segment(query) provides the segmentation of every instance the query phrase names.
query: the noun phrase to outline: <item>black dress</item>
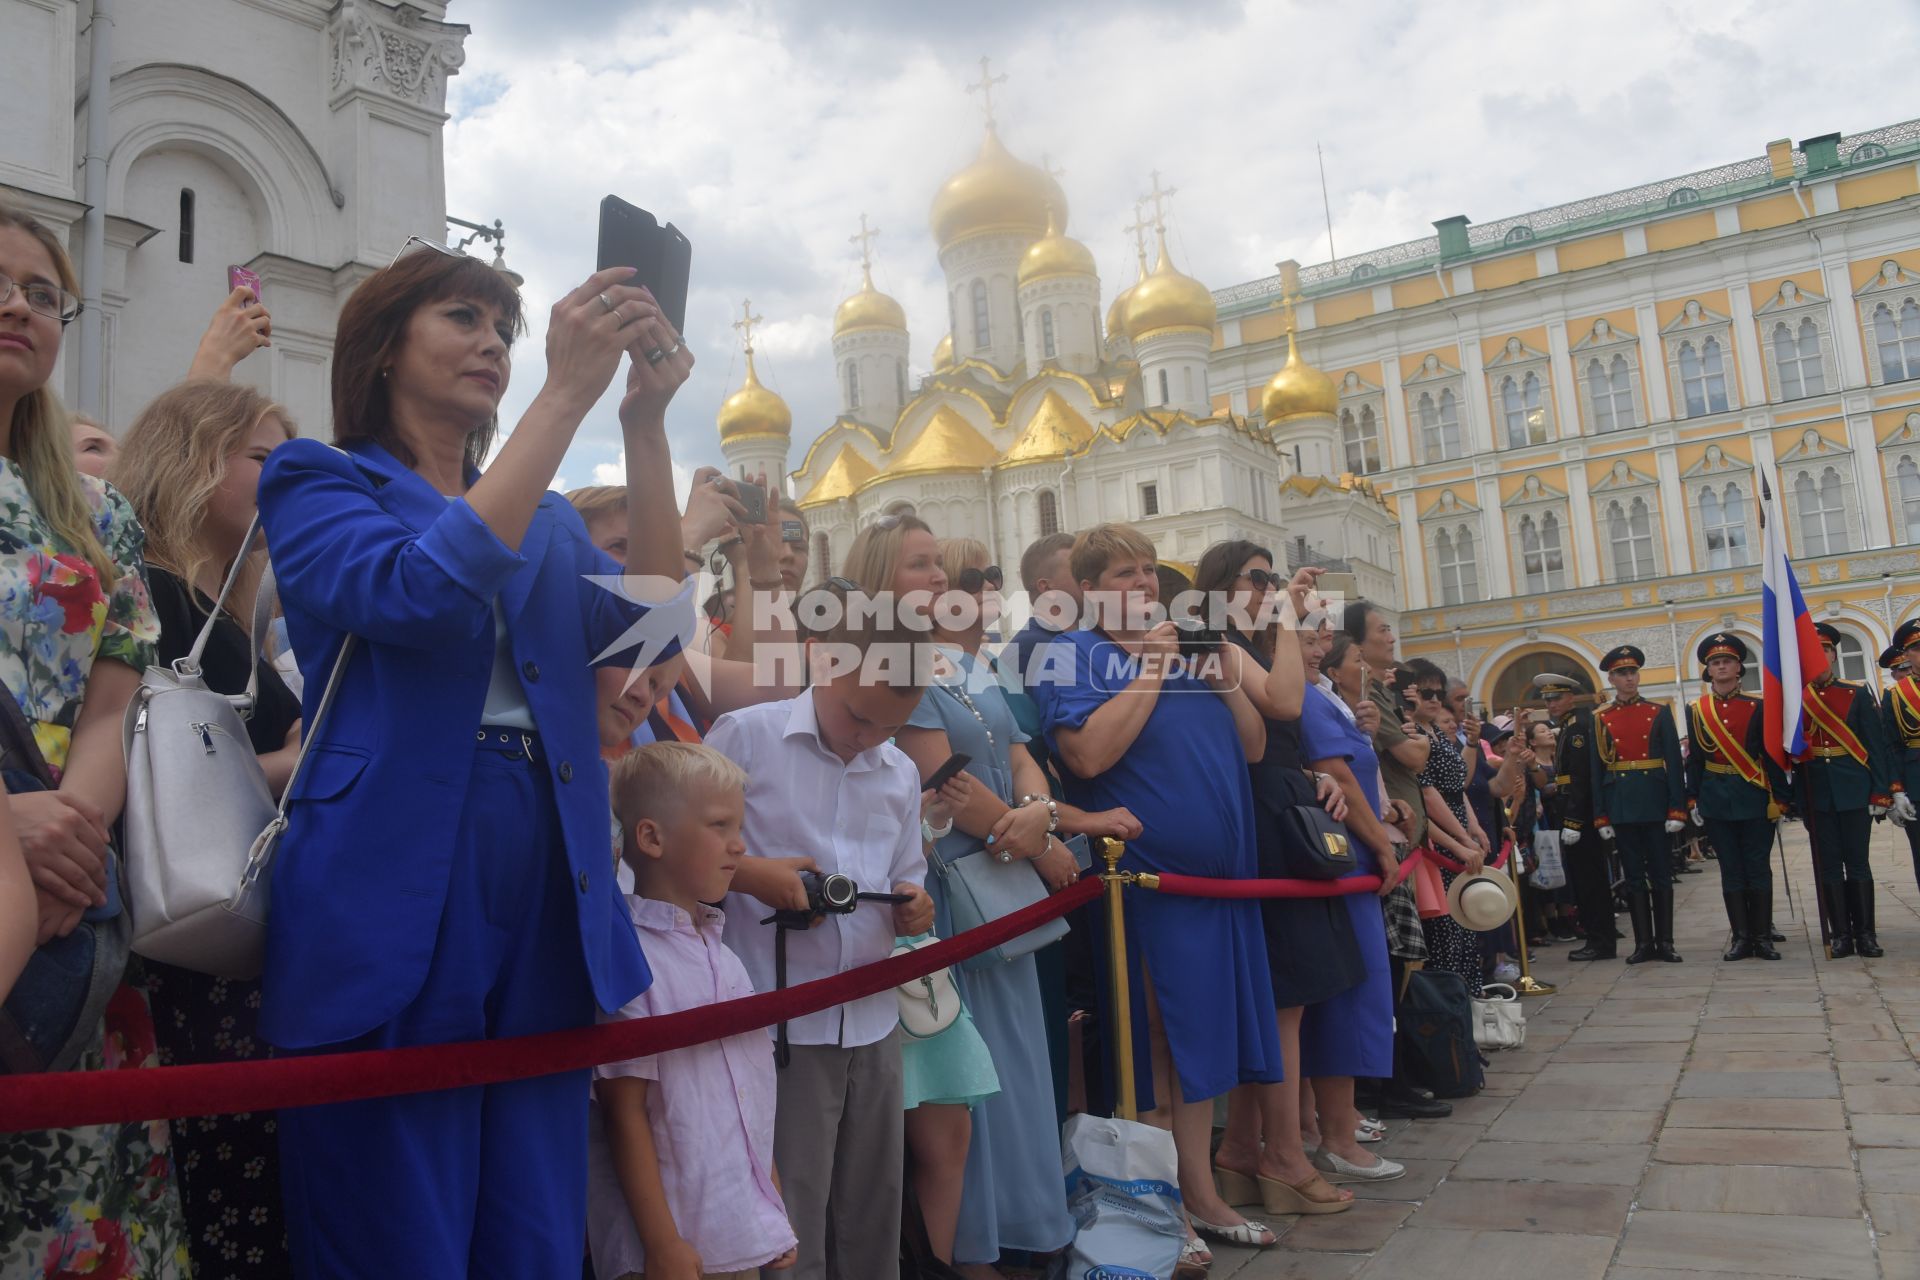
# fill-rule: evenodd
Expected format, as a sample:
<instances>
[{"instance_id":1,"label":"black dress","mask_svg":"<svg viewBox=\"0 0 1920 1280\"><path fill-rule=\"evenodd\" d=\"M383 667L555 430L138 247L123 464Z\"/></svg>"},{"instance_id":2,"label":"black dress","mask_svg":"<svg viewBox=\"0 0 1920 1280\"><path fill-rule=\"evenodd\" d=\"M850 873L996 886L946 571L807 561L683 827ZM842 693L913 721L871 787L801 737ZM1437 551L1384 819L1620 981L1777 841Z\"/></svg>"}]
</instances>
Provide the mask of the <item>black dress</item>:
<instances>
[{"instance_id":1,"label":"black dress","mask_svg":"<svg viewBox=\"0 0 1920 1280\"><path fill-rule=\"evenodd\" d=\"M1314 1005L1359 985L1366 979L1365 962L1354 936L1350 910L1339 898L1275 899L1261 899L1265 939L1276 1008ZM1266 753L1249 767L1253 798L1259 872L1263 878L1286 878L1288 874L1280 846L1285 836L1280 815L1294 804L1317 804L1302 756L1298 720L1281 721L1266 719ZM1263 672L1268 665L1243 634L1230 630L1227 640L1240 646Z\"/></svg>"},{"instance_id":2,"label":"black dress","mask_svg":"<svg viewBox=\"0 0 1920 1280\"><path fill-rule=\"evenodd\" d=\"M226 1280L230 1277L284 1277L292 1273L284 1228L275 1117L271 1112L175 1119L171 1125L177 1174L188 1230L187 1242L195 1280ZM257 1032L261 990L258 981L228 980L150 961L144 963L162 1065L244 1061L275 1056ZM162 665L186 656L206 619L208 603L166 570L149 566L150 590L162 627L158 650ZM256 754L279 749L301 713L300 703L266 660L261 661L258 700L246 727ZM245 629L223 612L200 661L207 686L220 693L243 693L249 677L250 643Z\"/></svg>"}]
</instances>

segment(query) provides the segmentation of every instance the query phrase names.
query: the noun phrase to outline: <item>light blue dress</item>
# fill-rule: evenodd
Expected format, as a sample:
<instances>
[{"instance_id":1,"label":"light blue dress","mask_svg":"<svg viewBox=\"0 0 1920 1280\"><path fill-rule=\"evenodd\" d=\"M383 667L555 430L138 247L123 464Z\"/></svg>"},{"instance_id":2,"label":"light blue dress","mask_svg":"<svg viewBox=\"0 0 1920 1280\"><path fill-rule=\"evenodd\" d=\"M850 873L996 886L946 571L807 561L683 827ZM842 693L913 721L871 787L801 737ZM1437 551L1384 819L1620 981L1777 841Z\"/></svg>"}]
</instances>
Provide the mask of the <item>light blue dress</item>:
<instances>
[{"instance_id":1,"label":"light blue dress","mask_svg":"<svg viewBox=\"0 0 1920 1280\"><path fill-rule=\"evenodd\" d=\"M1048 1252L1065 1247L1074 1237L1074 1224L1067 1210L1051 1062L1034 955L985 968L953 970L967 1008L992 1055L1001 1091L975 1105L954 1256L957 1263L993 1263L1005 1249ZM1009 804L1015 800L1010 751L1026 740L994 675L957 650L943 650L963 671L926 691L908 727L945 731L953 750L973 757L966 771ZM953 937L953 918L940 876L930 867L926 885L936 907L936 934ZM983 857L982 841L957 829L935 846L941 860L951 861L969 853ZM956 683L964 689L973 710L952 689Z\"/></svg>"}]
</instances>

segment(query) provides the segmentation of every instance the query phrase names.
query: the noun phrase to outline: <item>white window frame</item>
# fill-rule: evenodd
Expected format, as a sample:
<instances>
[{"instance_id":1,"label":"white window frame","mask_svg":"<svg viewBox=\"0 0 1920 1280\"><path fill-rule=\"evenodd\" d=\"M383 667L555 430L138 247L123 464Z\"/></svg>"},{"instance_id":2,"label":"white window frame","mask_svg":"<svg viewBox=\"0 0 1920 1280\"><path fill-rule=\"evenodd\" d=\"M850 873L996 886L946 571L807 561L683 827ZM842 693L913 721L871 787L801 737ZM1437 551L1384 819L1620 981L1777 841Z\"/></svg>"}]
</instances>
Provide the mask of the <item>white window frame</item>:
<instances>
[{"instance_id":1,"label":"white window frame","mask_svg":"<svg viewBox=\"0 0 1920 1280\"><path fill-rule=\"evenodd\" d=\"M1340 457L1345 462L1349 443L1346 424L1350 413L1357 444L1362 446L1362 462L1367 460L1369 442L1363 428L1370 411L1373 428L1370 450L1373 465L1368 469L1352 471L1357 475L1373 475L1385 470L1389 454L1389 443L1386 433L1388 422L1384 397L1380 387L1366 382L1355 372L1349 371L1342 376L1339 393L1340 410L1335 419L1341 424Z\"/></svg>"},{"instance_id":2,"label":"white window frame","mask_svg":"<svg viewBox=\"0 0 1920 1280\"><path fill-rule=\"evenodd\" d=\"M1356 412L1354 406L1348 405L1341 409L1339 418L1343 464L1348 472L1361 476L1378 474L1383 468L1378 417L1373 403L1362 403Z\"/></svg>"},{"instance_id":3,"label":"white window frame","mask_svg":"<svg viewBox=\"0 0 1920 1280\"><path fill-rule=\"evenodd\" d=\"M1681 419L1703 418L1734 411L1742 407L1734 364L1735 347L1729 318L1704 309L1696 299L1687 300L1680 315L1662 331L1674 416ZM1697 383L1698 409L1689 400L1690 385Z\"/></svg>"},{"instance_id":4,"label":"white window frame","mask_svg":"<svg viewBox=\"0 0 1920 1280\"><path fill-rule=\"evenodd\" d=\"M1827 298L1804 291L1792 280L1782 282L1775 294L1756 310L1755 314L1769 399L1787 401L1826 394L1839 390L1836 355L1830 328L1831 314Z\"/></svg>"},{"instance_id":5,"label":"white window frame","mask_svg":"<svg viewBox=\"0 0 1920 1280\"><path fill-rule=\"evenodd\" d=\"M1891 258L1881 262L1880 271L1855 292L1855 300L1865 352L1870 384L1877 386L1920 378L1920 334L1901 332L1902 317L1909 303L1915 308L1916 324L1920 324L1920 276L1907 270ZM1886 336L1876 318L1883 305L1893 326L1891 348L1900 359L1892 377L1884 361L1888 349L1881 340Z\"/></svg>"},{"instance_id":6,"label":"white window frame","mask_svg":"<svg viewBox=\"0 0 1920 1280\"><path fill-rule=\"evenodd\" d=\"M1754 499L1736 478L1705 484L1695 490L1695 503L1700 526L1702 567L1710 571L1727 570L1747 567L1755 563L1751 528L1747 509ZM1709 520L1709 499L1716 518ZM1722 544L1717 549L1713 543L1717 534Z\"/></svg>"},{"instance_id":7,"label":"white window frame","mask_svg":"<svg viewBox=\"0 0 1920 1280\"><path fill-rule=\"evenodd\" d=\"M1467 419L1464 380L1459 370L1443 365L1435 355L1428 354L1418 369L1404 381L1403 388L1412 438L1414 457L1423 463L1457 460L1466 457L1471 445ZM1442 411L1451 404L1453 418L1448 422ZM1431 426L1422 405L1431 405Z\"/></svg>"},{"instance_id":8,"label":"white window frame","mask_svg":"<svg viewBox=\"0 0 1920 1280\"><path fill-rule=\"evenodd\" d=\"M1890 477L1893 484L1893 503L1895 514L1895 531L1901 542L1909 545L1920 544L1920 451L1890 455L1891 468Z\"/></svg>"},{"instance_id":9,"label":"white window frame","mask_svg":"<svg viewBox=\"0 0 1920 1280\"><path fill-rule=\"evenodd\" d=\"M1433 542L1435 572L1440 600L1443 605L1459 605L1477 603L1483 598L1481 594L1478 555L1481 540L1475 537L1471 523L1465 521L1440 528L1435 532Z\"/></svg>"},{"instance_id":10,"label":"white window frame","mask_svg":"<svg viewBox=\"0 0 1920 1280\"><path fill-rule=\"evenodd\" d=\"M1571 347L1570 354L1578 386L1578 411L1586 433L1595 435L1633 429L1645 425L1642 394L1638 339L1634 334L1613 328L1607 320L1597 318L1585 337ZM1608 382L1609 403L1613 411L1610 420L1603 422L1594 397L1590 373L1596 360ZM1616 389L1612 382L1616 357L1622 362L1626 380L1625 388ZM1622 393L1625 397L1625 417L1620 415Z\"/></svg>"},{"instance_id":11,"label":"white window frame","mask_svg":"<svg viewBox=\"0 0 1920 1280\"><path fill-rule=\"evenodd\" d=\"M1797 469L1787 480L1789 519L1795 534L1795 548L1798 555L1805 558L1844 554L1853 550L1852 523L1848 500L1847 468L1843 459Z\"/></svg>"},{"instance_id":12,"label":"white window frame","mask_svg":"<svg viewBox=\"0 0 1920 1280\"><path fill-rule=\"evenodd\" d=\"M1610 583L1640 582L1661 577L1666 573L1659 488L1656 480L1635 472L1625 460L1615 460L1613 471L1592 487L1596 542L1601 553L1604 580ZM1612 508L1617 503L1622 519L1628 522L1627 541L1628 562L1623 563L1612 520ZM1631 525L1636 512L1645 514L1645 532L1635 532ZM1639 553L1644 546L1645 559Z\"/></svg>"},{"instance_id":13,"label":"white window frame","mask_svg":"<svg viewBox=\"0 0 1920 1280\"><path fill-rule=\"evenodd\" d=\"M1866 642L1850 628L1836 625L1841 640L1836 646L1836 653L1839 660L1838 678L1853 681L1872 688L1876 682L1877 664Z\"/></svg>"},{"instance_id":14,"label":"white window frame","mask_svg":"<svg viewBox=\"0 0 1920 1280\"><path fill-rule=\"evenodd\" d=\"M1513 449L1548 443L1555 435L1550 363L1546 353L1530 349L1516 337L1510 337L1502 349L1487 361L1486 372L1490 402L1498 427L1496 434L1499 448Z\"/></svg>"}]
</instances>

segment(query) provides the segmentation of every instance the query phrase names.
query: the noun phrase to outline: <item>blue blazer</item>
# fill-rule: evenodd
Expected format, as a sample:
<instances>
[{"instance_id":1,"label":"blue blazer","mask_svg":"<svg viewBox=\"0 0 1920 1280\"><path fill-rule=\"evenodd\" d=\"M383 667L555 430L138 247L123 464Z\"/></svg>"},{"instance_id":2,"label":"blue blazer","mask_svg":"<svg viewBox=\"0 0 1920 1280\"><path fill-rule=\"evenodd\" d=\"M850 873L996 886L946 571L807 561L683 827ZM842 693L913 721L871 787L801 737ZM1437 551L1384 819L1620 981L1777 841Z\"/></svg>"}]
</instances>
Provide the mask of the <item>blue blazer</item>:
<instances>
[{"instance_id":1,"label":"blue blazer","mask_svg":"<svg viewBox=\"0 0 1920 1280\"><path fill-rule=\"evenodd\" d=\"M503 545L463 498L450 501L376 443L357 442L347 451L304 438L276 448L262 470L259 505L290 637L304 677L308 727L346 634L359 637L332 709L308 757L273 870L261 1026L270 1043L304 1049L359 1037L394 1017L424 984L443 909L495 651L493 601L499 596L526 697L541 734L577 900L580 945L597 1003L611 1012L645 989L651 979L615 881L608 797L598 747L592 661L647 611L585 580L584 574L618 574L621 567L593 546L577 513L557 494L544 496L517 553Z\"/></svg>"}]
</instances>

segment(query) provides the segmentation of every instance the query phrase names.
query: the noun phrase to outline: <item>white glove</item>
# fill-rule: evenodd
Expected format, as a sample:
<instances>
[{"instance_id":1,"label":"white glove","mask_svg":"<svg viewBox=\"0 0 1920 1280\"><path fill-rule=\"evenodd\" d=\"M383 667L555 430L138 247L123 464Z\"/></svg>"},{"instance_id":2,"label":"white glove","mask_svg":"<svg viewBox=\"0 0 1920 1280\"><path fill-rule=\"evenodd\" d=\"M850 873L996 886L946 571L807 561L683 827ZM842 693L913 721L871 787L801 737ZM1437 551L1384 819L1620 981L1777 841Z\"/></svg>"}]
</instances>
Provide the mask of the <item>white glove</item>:
<instances>
[{"instance_id":1,"label":"white glove","mask_svg":"<svg viewBox=\"0 0 1920 1280\"><path fill-rule=\"evenodd\" d=\"M1705 820L1697 805L1690 806L1690 818L1694 826L1704 827Z\"/></svg>"},{"instance_id":2,"label":"white glove","mask_svg":"<svg viewBox=\"0 0 1920 1280\"><path fill-rule=\"evenodd\" d=\"M1909 794L1902 792L1894 794L1890 815L1895 824L1903 827L1920 820L1920 813Z\"/></svg>"},{"instance_id":3,"label":"white glove","mask_svg":"<svg viewBox=\"0 0 1920 1280\"><path fill-rule=\"evenodd\" d=\"M1607 840L1613 840L1615 836L1614 828L1610 825L1601 825L1596 830L1600 837Z\"/></svg>"},{"instance_id":4,"label":"white glove","mask_svg":"<svg viewBox=\"0 0 1920 1280\"><path fill-rule=\"evenodd\" d=\"M1561 832L1561 844L1566 845L1575 845L1581 840L1581 831L1571 828L1563 828Z\"/></svg>"},{"instance_id":5,"label":"white glove","mask_svg":"<svg viewBox=\"0 0 1920 1280\"><path fill-rule=\"evenodd\" d=\"M1871 819L1877 819L1886 815L1888 811L1886 806L1875 804L1871 804L1867 807Z\"/></svg>"},{"instance_id":6,"label":"white glove","mask_svg":"<svg viewBox=\"0 0 1920 1280\"><path fill-rule=\"evenodd\" d=\"M1677 834L1683 831L1687 825L1685 821L1677 819L1669 818L1664 824L1667 834Z\"/></svg>"}]
</instances>

